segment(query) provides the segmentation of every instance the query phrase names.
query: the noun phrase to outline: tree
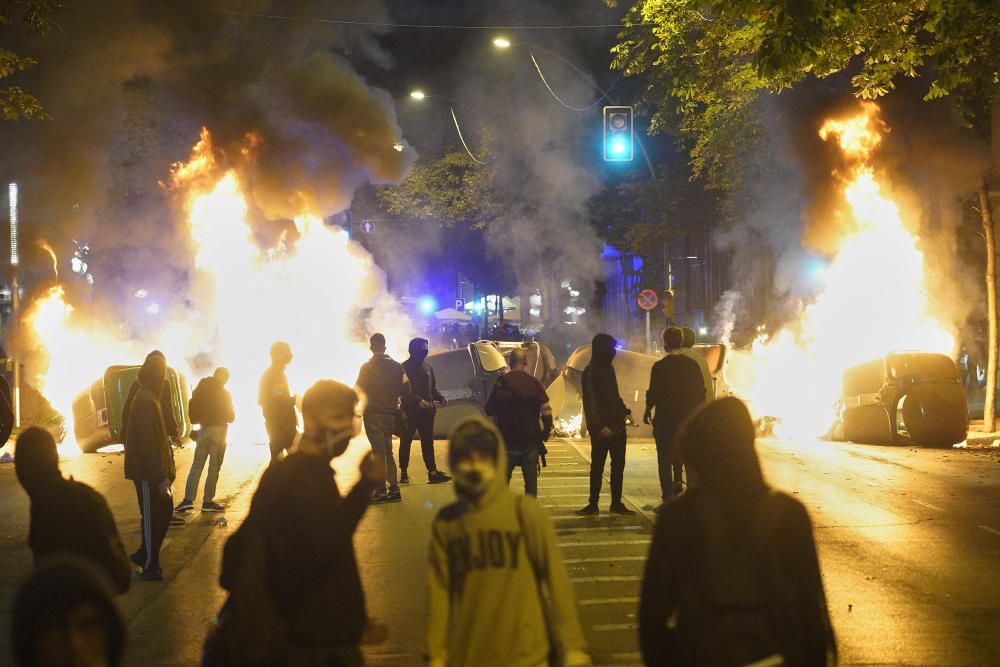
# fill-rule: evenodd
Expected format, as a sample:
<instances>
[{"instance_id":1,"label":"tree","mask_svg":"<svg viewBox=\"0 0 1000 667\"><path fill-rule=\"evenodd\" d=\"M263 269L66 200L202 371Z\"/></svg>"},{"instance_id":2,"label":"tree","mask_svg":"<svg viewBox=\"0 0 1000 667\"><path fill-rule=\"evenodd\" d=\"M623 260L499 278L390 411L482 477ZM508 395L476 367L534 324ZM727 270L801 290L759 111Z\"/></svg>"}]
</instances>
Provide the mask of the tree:
<instances>
[{"instance_id":1,"label":"tree","mask_svg":"<svg viewBox=\"0 0 1000 667\"><path fill-rule=\"evenodd\" d=\"M846 72L857 97L874 99L891 93L901 78L915 78L924 84L924 100L947 99L960 119L986 136L990 133L991 113L1000 103L1000 4L992 0L824 0L763 4L755 0L638 0L627 12L619 42L613 49L615 65L629 75L648 74L644 99L654 107L651 130L670 130L689 139L691 164L696 175L704 175L713 187L727 188L740 179L737 156L753 150L760 135L754 112L763 95L787 89L810 77L821 78ZM984 429L994 430L998 345L994 232L987 177L969 186L978 193L980 216L987 248L986 282L989 324L988 359Z\"/></svg>"},{"instance_id":2,"label":"tree","mask_svg":"<svg viewBox=\"0 0 1000 667\"><path fill-rule=\"evenodd\" d=\"M8 27L15 23L19 23L32 32L43 35L47 34L54 26L54 15L63 7L50 0L12 0L0 7L0 26ZM45 114L40 101L19 86L11 86L0 87L0 115L5 120L17 120L23 118L44 118ZM0 79L4 79L37 65L37 61L29 56L20 55L9 49L0 48Z\"/></svg>"}]
</instances>

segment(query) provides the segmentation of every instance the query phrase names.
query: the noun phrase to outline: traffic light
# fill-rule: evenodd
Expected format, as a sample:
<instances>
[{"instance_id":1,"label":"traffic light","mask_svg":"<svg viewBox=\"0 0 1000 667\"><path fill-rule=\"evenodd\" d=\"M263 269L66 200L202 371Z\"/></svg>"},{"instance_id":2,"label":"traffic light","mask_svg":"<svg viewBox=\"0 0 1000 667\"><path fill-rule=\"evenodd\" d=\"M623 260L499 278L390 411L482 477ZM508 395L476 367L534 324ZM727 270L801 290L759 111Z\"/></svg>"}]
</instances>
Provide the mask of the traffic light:
<instances>
[{"instance_id":1,"label":"traffic light","mask_svg":"<svg viewBox=\"0 0 1000 667\"><path fill-rule=\"evenodd\" d=\"M632 161L634 156L633 141L633 110L631 106L605 106L603 110L603 155L605 161Z\"/></svg>"}]
</instances>

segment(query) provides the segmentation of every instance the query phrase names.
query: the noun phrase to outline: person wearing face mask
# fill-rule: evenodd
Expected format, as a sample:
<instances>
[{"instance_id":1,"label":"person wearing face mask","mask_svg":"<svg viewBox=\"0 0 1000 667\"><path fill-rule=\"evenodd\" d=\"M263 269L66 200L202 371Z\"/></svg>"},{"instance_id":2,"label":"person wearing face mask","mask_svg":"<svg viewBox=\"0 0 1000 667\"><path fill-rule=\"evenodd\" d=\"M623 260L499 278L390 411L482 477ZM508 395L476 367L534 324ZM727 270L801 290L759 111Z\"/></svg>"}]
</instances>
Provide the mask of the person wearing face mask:
<instances>
[{"instance_id":1,"label":"person wearing face mask","mask_svg":"<svg viewBox=\"0 0 1000 667\"><path fill-rule=\"evenodd\" d=\"M612 363L616 353L616 340L608 334L599 333L592 339L592 358L582 375L582 397L585 421L591 438L591 462L589 503L575 513L582 516L591 516L599 514L598 502L602 486L605 463L610 453L611 463L611 514L634 515L635 511L626 507L622 501L623 478L626 454L626 419L630 412L620 396L615 371Z\"/></svg>"},{"instance_id":2,"label":"person wearing face mask","mask_svg":"<svg viewBox=\"0 0 1000 667\"><path fill-rule=\"evenodd\" d=\"M471 417L459 423L451 433L448 459L454 479L457 502L442 509L433 522L429 559L429 616L427 634L427 654L431 667L535 667L556 663L568 666L590 665L571 587L550 521L535 499L511 492L506 484L506 454L503 439L494 426L481 417Z\"/></svg>"},{"instance_id":3,"label":"person wearing face mask","mask_svg":"<svg viewBox=\"0 0 1000 667\"><path fill-rule=\"evenodd\" d=\"M434 421L437 404L447 405L447 399L438 392L433 368L426 362L429 349L428 339L416 338L410 341L408 348L410 356L402 365L410 387L410 393L402 395L402 408L407 420L403 432L400 436L399 455L401 483L408 483L409 479L407 471L410 454L410 449L414 434L419 434L422 454L428 474L428 481L432 484L447 482L452 478L437 469L434 448Z\"/></svg>"},{"instance_id":4,"label":"person wearing face mask","mask_svg":"<svg viewBox=\"0 0 1000 667\"><path fill-rule=\"evenodd\" d=\"M386 463L368 452L360 462L360 478L347 495L341 496L330 462L345 452L352 437L360 433L357 393L349 387L333 380L320 380L305 393L302 403L304 430L291 454L267 468L253 497L247 518L225 545L220 582L230 592L232 604L249 606L254 615L265 605L273 609L281 627L274 630L283 637L281 655L274 656L274 664L362 665L359 645L368 623L362 586L351 537L370 502L373 492L385 483ZM247 570L265 578L264 585L252 587L255 593L267 595L269 600L246 599ZM245 628L228 628L234 640L230 646L247 648ZM257 655L249 662L231 654L229 664L273 664Z\"/></svg>"}]
</instances>

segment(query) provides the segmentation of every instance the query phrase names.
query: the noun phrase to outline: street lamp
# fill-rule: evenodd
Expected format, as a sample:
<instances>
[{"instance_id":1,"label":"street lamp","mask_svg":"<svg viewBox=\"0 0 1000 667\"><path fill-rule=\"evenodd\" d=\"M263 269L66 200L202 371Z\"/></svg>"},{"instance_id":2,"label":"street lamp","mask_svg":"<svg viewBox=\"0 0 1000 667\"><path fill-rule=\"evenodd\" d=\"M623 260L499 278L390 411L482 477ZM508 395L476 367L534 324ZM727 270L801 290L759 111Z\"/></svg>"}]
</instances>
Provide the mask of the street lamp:
<instances>
[{"instance_id":1,"label":"street lamp","mask_svg":"<svg viewBox=\"0 0 1000 667\"><path fill-rule=\"evenodd\" d=\"M465 140L454 109L455 106L461 106L456 100L439 94L430 95L419 89L414 89L408 95L413 99L420 102L426 99L433 98L444 100L448 102L452 105L449 110L458 136L465 150L471 159L476 163L482 165L487 165L495 159L495 155L485 160L481 160L474 155Z\"/></svg>"},{"instance_id":2,"label":"street lamp","mask_svg":"<svg viewBox=\"0 0 1000 667\"><path fill-rule=\"evenodd\" d=\"M493 39L493 45L501 49L505 49L510 48L511 44L510 40L502 36L499 36Z\"/></svg>"},{"instance_id":3,"label":"street lamp","mask_svg":"<svg viewBox=\"0 0 1000 667\"><path fill-rule=\"evenodd\" d=\"M412 99L421 100L425 99L426 95L421 89L415 89L409 94Z\"/></svg>"}]
</instances>

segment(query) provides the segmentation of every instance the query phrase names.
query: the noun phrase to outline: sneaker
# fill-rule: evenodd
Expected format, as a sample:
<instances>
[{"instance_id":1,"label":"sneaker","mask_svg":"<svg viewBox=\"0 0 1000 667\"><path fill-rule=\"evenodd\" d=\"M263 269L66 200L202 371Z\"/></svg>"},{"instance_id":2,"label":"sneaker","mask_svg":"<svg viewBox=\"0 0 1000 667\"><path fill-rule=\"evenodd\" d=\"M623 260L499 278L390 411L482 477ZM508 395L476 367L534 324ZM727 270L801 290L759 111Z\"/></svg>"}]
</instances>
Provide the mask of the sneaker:
<instances>
[{"instance_id":1,"label":"sneaker","mask_svg":"<svg viewBox=\"0 0 1000 667\"><path fill-rule=\"evenodd\" d=\"M401 484L409 484L410 480L406 471L407 470L403 470L400 475L399 482Z\"/></svg>"},{"instance_id":2,"label":"sneaker","mask_svg":"<svg viewBox=\"0 0 1000 667\"><path fill-rule=\"evenodd\" d=\"M201 511L206 512L224 512L226 508L223 506L213 501L202 502Z\"/></svg>"},{"instance_id":3,"label":"sneaker","mask_svg":"<svg viewBox=\"0 0 1000 667\"><path fill-rule=\"evenodd\" d=\"M599 514L599 507L595 504L592 503L579 510L575 511L575 514L582 516L595 516Z\"/></svg>"},{"instance_id":4,"label":"sneaker","mask_svg":"<svg viewBox=\"0 0 1000 667\"><path fill-rule=\"evenodd\" d=\"M157 567L145 569L141 572L135 574L135 579L143 581L159 581L163 580L163 576L161 568Z\"/></svg>"},{"instance_id":5,"label":"sneaker","mask_svg":"<svg viewBox=\"0 0 1000 667\"><path fill-rule=\"evenodd\" d=\"M384 504L402 502L401 493L398 491L392 491L380 494L379 494L373 499L372 504Z\"/></svg>"},{"instance_id":6,"label":"sneaker","mask_svg":"<svg viewBox=\"0 0 1000 667\"><path fill-rule=\"evenodd\" d=\"M193 501L185 499L174 508L174 513L184 513L193 510L194 506Z\"/></svg>"},{"instance_id":7,"label":"sneaker","mask_svg":"<svg viewBox=\"0 0 1000 667\"><path fill-rule=\"evenodd\" d=\"M677 481L679 482L674 482L672 489L674 496L680 496L684 491L685 486L683 482Z\"/></svg>"},{"instance_id":8,"label":"sneaker","mask_svg":"<svg viewBox=\"0 0 1000 667\"><path fill-rule=\"evenodd\" d=\"M628 508L622 503L618 503L616 504L612 504L609 509L610 513L625 516L629 516L637 514L635 511Z\"/></svg>"},{"instance_id":9,"label":"sneaker","mask_svg":"<svg viewBox=\"0 0 1000 667\"><path fill-rule=\"evenodd\" d=\"M431 484L435 484L449 482L452 478L448 475L443 473L437 470L430 472L428 476L429 482Z\"/></svg>"},{"instance_id":10,"label":"sneaker","mask_svg":"<svg viewBox=\"0 0 1000 667\"><path fill-rule=\"evenodd\" d=\"M129 560L139 569L142 570L145 566L146 558L145 554L140 554L139 552L135 552L129 556Z\"/></svg>"},{"instance_id":11,"label":"sneaker","mask_svg":"<svg viewBox=\"0 0 1000 667\"><path fill-rule=\"evenodd\" d=\"M181 526L186 524L186 521L182 518L178 516L171 516L169 524L171 526Z\"/></svg>"}]
</instances>

